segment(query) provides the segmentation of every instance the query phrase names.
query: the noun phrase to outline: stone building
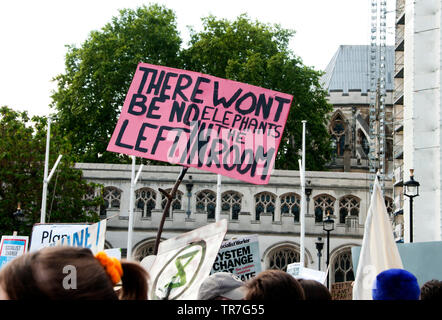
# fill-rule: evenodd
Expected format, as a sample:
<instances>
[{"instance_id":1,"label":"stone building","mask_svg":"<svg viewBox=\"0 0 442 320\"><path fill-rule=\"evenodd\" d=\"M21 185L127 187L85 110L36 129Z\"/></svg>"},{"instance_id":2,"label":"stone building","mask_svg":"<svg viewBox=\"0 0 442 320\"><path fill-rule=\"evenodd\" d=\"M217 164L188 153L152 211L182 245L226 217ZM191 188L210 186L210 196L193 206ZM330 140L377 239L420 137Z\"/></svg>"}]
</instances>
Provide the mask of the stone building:
<instances>
[{"instance_id":1,"label":"stone building","mask_svg":"<svg viewBox=\"0 0 442 320\"><path fill-rule=\"evenodd\" d=\"M325 244L320 260L316 246L319 237L326 243L326 234L322 222L328 213L336 223L330 235L330 283L355 280L351 257L351 247L361 245L366 215L370 200L370 186L373 176L369 174L368 151L370 144L368 129L371 120L368 114L368 46L340 46L327 68L322 82L329 95L328 100L333 106L329 127L336 149L335 157L329 165L329 171L317 172L306 172L306 185L307 209L305 221L305 265L310 268L325 270L327 248ZM299 171L273 170L268 185L254 185L226 177L222 177L221 219L228 219L227 239L237 236L258 234L262 269L278 269L285 270L288 264L300 261L300 225L299 221L301 193ZM166 201L158 189L171 189L180 173L180 166L145 166L135 189L135 204L133 242L132 254L139 260L153 252L158 228ZM215 221L217 175L191 168L187 173L172 204L172 209L165 222L162 239L168 239ZM79 163L75 166L82 170L85 179L103 185L104 206L98 209L102 217L109 217L106 238L106 246L126 250L127 240L131 165ZM391 118L392 104L394 49L389 47L387 62L388 79L387 84L387 112ZM387 209L391 215L393 211L392 186L391 180L387 179L384 191ZM390 138L388 159L391 160L392 142Z\"/></svg>"},{"instance_id":2,"label":"stone building","mask_svg":"<svg viewBox=\"0 0 442 320\"><path fill-rule=\"evenodd\" d=\"M377 122L379 115L371 119L369 113L369 99L370 83L369 78L370 72L369 67L370 45L341 45L326 68L325 73L321 80L322 86L328 93L328 102L333 105L333 111L330 115L329 131L332 136L335 147L335 157L329 167L332 171L357 172L369 172L368 157L371 143L375 148L379 148L375 141L371 141L369 131L370 125ZM386 112L385 134L386 138L386 173L392 175L392 152L393 148L392 133L393 92L394 88L393 76L394 68L394 46L386 46L386 96L385 100Z\"/></svg>"},{"instance_id":3,"label":"stone building","mask_svg":"<svg viewBox=\"0 0 442 320\"><path fill-rule=\"evenodd\" d=\"M273 268L285 270L288 264L300 260L300 226L299 221L301 189L298 171L274 170L267 186L253 185L238 180L222 177L222 206L221 219L228 219L227 239L236 236L258 234L262 266L263 270ZM335 230L330 233L330 282L353 280L354 276L351 259L351 246L361 245L365 217L369 204L369 181L366 173L326 172L306 172L306 182L307 206L305 232L305 264L310 268L318 269L318 253L316 249L318 238L326 239L326 234L323 230L322 221L328 212L335 221ZM161 188L167 190L173 186L180 172L180 167L172 166L145 166L135 189L135 203L133 244L132 253L138 260L152 253L158 228L166 201L157 189ZM162 239L168 239L215 221L216 193L217 176L212 173L190 168L180 186L169 216L165 222ZM86 180L102 184L105 206L99 209L102 217L109 217L105 243L110 247L126 249L127 241L131 165L78 163L76 167L82 170ZM321 270L325 270L326 245L324 248L320 265ZM392 210L392 199L387 197L387 207Z\"/></svg>"}]
</instances>

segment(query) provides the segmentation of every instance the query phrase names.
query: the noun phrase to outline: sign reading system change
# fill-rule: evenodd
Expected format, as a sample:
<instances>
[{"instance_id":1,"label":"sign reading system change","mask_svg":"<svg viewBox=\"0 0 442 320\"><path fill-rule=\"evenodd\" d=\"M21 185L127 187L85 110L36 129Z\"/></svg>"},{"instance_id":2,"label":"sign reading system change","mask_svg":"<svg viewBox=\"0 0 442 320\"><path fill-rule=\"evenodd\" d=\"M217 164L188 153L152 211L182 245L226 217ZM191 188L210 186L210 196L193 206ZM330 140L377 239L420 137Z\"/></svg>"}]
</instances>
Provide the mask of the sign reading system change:
<instances>
[{"instance_id":1,"label":"sign reading system change","mask_svg":"<svg viewBox=\"0 0 442 320\"><path fill-rule=\"evenodd\" d=\"M290 95L263 88L199 73L149 64L140 63L137 68L126 98L118 121L107 149L109 151L198 168L254 184L268 184L293 97Z\"/></svg>"}]
</instances>

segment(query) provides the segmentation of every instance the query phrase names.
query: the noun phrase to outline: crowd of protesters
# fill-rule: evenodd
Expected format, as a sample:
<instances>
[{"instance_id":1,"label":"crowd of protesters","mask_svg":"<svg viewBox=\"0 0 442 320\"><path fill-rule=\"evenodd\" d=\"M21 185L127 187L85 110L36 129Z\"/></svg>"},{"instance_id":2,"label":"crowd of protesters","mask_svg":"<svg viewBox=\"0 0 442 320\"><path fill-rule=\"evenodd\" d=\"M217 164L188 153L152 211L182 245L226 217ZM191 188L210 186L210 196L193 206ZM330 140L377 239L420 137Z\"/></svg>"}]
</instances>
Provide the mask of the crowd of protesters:
<instances>
[{"instance_id":1,"label":"crowd of protesters","mask_svg":"<svg viewBox=\"0 0 442 320\"><path fill-rule=\"evenodd\" d=\"M0 270L0 299L5 300L117 300L147 300L149 273L140 263L112 258L101 252L94 256L89 249L69 247L50 247L38 251L27 253L11 261ZM200 286L197 300L258 300L262 301L273 300L333 300L327 287L317 281L305 279L297 279L288 273L280 270L264 270L249 280L243 281L231 273L221 272L207 276ZM432 280L419 287L416 277L411 273L402 269L389 269L378 274L373 284L372 295L373 300L442 300L442 281ZM68 273L75 269L75 274L70 278Z\"/></svg>"}]
</instances>

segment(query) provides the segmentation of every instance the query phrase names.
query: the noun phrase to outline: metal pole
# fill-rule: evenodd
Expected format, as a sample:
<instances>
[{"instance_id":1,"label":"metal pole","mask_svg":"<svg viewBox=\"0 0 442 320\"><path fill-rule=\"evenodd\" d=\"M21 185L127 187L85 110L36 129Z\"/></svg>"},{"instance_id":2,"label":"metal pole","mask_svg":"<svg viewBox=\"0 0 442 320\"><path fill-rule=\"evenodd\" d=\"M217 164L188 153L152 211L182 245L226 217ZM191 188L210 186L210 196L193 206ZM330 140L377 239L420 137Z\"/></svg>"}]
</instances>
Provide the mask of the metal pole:
<instances>
[{"instance_id":1,"label":"metal pole","mask_svg":"<svg viewBox=\"0 0 442 320\"><path fill-rule=\"evenodd\" d=\"M410 231L409 229L410 235L410 243L414 242L413 241L413 197L410 197Z\"/></svg>"},{"instance_id":2,"label":"metal pole","mask_svg":"<svg viewBox=\"0 0 442 320\"><path fill-rule=\"evenodd\" d=\"M143 164L141 164L138 171L136 177L135 174L135 170L136 160L135 156L131 156L132 158L131 182L130 189L129 217L128 226L127 252L126 257L128 260L132 259L132 242L133 234L134 206L135 198L134 200L135 192L135 187L143 168Z\"/></svg>"},{"instance_id":3,"label":"metal pole","mask_svg":"<svg viewBox=\"0 0 442 320\"><path fill-rule=\"evenodd\" d=\"M318 251L318 271L322 270L321 269L321 265L320 267L321 263L321 256L322 256L320 251Z\"/></svg>"},{"instance_id":4,"label":"metal pole","mask_svg":"<svg viewBox=\"0 0 442 320\"><path fill-rule=\"evenodd\" d=\"M216 201L215 220L216 222L220 221L221 205L221 175L219 174L217 174L217 190Z\"/></svg>"},{"instance_id":5,"label":"metal pole","mask_svg":"<svg viewBox=\"0 0 442 320\"><path fill-rule=\"evenodd\" d=\"M330 231L327 231L327 262L326 260L327 270L329 266L329 257L330 249L329 251L330 245ZM327 288L329 288L329 272L327 272L327 281L326 279L327 284Z\"/></svg>"},{"instance_id":6,"label":"metal pole","mask_svg":"<svg viewBox=\"0 0 442 320\"><path fill-rule=\"evenodd\" d=\"M41 216L40 223L45 223L46 209L47 192L48 180L47 181L48 173L49 152L50 142L50 130L51 118L48 117L47 132L46 148L45 159L44 169L43 186L42 197L41 212Z\"/></svg>"},{"instance_id":7,"label":"metal pole","mask_svg":"<svg viewBox=\"0 0 442 320\"><path fill-rule=\"evenodd\" d=\"M300 172L301 176L301 207L300 224L301 228L300 243L300 259L301 267L305 267L305 242L304 244L305 236L305 202L306 204L305 197L306 197L305 192L305 132L306 120L302 120L303 129L302 138L302 167Z\"/></svg>"},{"instance_id":8,"label":"metal pole","mask_svg":"<svg viewBox=\"0 0 442 320\"><path fill-rule=\"evenodd\" d=\"M129 208L129 212L128 231L127 248L127 252L126 256L129 261L132 257L132 241L133 223L133 219L134 199L134 195L135 183L134 185L135 177L135 165L136 161L135 156L131 156L132 160L131 177L130 193Z\"/></svg>"}]
</instances>

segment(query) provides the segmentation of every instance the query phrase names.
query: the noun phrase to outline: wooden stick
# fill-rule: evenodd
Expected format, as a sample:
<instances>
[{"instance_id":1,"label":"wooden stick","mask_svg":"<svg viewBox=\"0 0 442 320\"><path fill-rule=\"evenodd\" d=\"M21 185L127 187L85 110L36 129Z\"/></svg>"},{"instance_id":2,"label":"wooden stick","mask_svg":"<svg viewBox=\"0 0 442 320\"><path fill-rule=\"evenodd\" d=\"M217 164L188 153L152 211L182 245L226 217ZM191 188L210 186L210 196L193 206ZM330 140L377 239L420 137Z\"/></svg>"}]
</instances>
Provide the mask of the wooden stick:
<instances>
[{"instance_id":1,"label":"wooden stick","mask_svg":"<svg viewBox=\"0 0 442 320\"><path fill-rule=\"evenodd\" d=\"M188 169L188 167L182 167L180 174L177 180L176 181L171 193L168 193L164 190L160 188L159 191L167 198L167 202L163 212L162 218L158 229L155 245L154 250L154 255L157 255L162 232L166 216L169 211L170 207L175 196L176 192L186 173Z\"/></svg>"}]
</instances>

